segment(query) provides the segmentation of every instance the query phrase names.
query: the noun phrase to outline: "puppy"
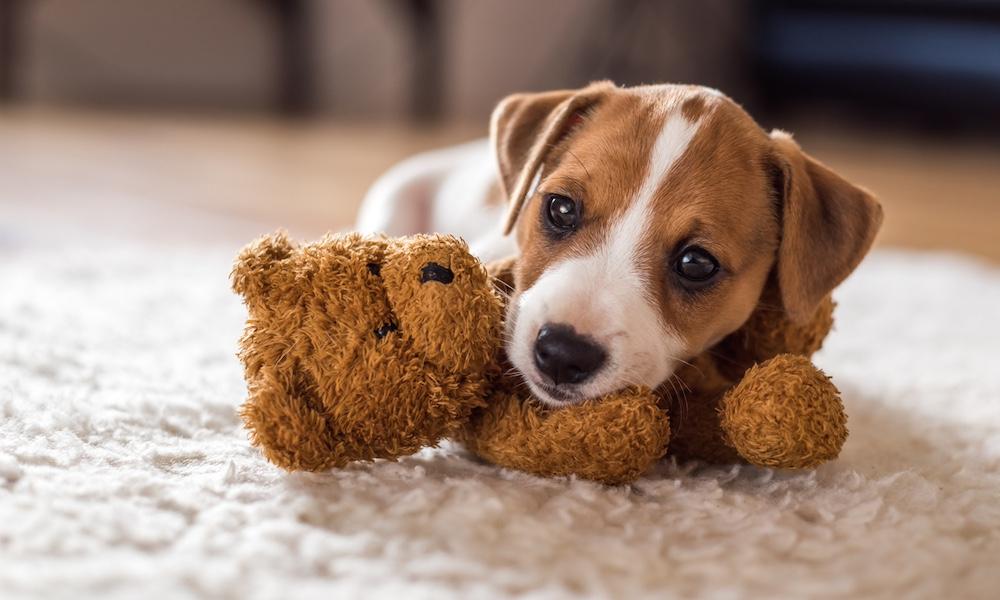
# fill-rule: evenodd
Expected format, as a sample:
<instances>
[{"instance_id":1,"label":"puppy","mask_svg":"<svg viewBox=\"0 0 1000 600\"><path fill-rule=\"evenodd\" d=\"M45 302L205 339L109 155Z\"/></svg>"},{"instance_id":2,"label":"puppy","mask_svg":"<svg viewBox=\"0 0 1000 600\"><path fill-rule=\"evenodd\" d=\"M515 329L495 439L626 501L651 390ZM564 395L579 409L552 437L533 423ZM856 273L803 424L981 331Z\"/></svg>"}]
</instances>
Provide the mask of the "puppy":
<instances>
[{"instance_id":1,"label":"puppy","mask_svg":"<svg viewBox=\"0 0 1000 600\"><path fill-rule=\"evenodd\" d=\"M822 299L856 267L870 247L881 224L881 207L868 191L851 184L803 152L786 132L764 132L738 104L715 90L697 86L663 85L621 88L602 81L580 89L508 96L493 110L489 140L416 157L387 172L366 197L358 223L359 230L404 235L430 230L463 235L484 261L516 254L515 289L507 317L509 358L538 398L554 406L583 401L635 383L655 388L664 383L682 362L709 349L746 322L768 284L777 286L783 309L792 320L807 320Z\"/></svg>"}]
</instances>

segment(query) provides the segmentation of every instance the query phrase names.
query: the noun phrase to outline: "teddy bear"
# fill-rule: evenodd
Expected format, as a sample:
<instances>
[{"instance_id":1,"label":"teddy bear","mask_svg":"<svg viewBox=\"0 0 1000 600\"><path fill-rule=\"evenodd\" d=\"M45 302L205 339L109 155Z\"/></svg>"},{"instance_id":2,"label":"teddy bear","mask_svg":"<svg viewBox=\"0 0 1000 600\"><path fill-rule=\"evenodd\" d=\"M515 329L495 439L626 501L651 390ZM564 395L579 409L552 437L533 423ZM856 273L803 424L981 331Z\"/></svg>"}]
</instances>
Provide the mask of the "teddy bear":
<instances>
[{"instance_id":1,"label":"teddy bear","mask_svg":"<svg viewBox=\"0 0 1000 600\"><path fill-rule=\"evenodd\" d=\"M365 237L359 234L328 235L318 242L298 246L280 232L256 240L241 251L231 274L232 284L247 306L248 321L239 346L249 393L241 413L253 444L274 464L288 470L322 471L360 461L401 458L449 437L485 461L542 476L575 476L609 484L625 484L637 479L666 454L715 462L740 462L775 468L809 468L836 457L847 435L846 419L837 388L810 360L832 325L833 302L827 299L808 323L792 324L766 295L745 325L710 351L694 358L658 390L632 386L590 401L554 409L533 398L503 356L503 318L513 261L502 261L486 267L473 257L464 241L447 235L419 235L406 238Z\"/></svg>"}]
</instances>

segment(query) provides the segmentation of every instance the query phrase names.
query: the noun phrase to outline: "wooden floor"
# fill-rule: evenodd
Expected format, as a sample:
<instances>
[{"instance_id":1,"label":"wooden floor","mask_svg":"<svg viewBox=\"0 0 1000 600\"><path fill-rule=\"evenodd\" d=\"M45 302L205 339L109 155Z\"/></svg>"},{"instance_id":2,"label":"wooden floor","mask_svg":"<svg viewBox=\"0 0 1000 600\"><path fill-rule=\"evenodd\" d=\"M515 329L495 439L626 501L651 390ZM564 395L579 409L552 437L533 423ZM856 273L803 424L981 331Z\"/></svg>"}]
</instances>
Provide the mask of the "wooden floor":
<instances>
[{"instance_id":1,"label":"wooden floor","mask_svg":"<svg viewBox=\"0 0 1000 600\"><path fill-rule=\"evenodd\" d=\"M319 123L298 124L247 117L175 116L20 109L7 109L0 112L0 223L31 219L57 233L82 228L103 233L176 241L189 239L239 241L283 225L297 236L313 237L327 230L349 227L366 188L388 166L415 152L485 135L485 123L425 128L395 124ZM878 244L926 249L947 249L976 254L1000 263L1000 145L968 142L947 142L827 127L797 131L797 137L805 148L850 179L875 190L886 208L886 222Z\"/></svg>"}]
</instances>

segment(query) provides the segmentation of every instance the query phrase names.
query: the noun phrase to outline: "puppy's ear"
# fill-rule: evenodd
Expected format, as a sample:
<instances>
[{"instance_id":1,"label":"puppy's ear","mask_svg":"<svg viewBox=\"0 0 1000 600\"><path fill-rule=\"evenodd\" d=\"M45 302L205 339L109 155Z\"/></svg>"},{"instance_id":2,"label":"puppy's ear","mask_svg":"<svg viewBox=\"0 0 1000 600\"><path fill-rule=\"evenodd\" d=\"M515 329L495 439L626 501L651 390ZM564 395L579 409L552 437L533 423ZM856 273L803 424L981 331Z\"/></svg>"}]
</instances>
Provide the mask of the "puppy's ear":
<instances>
[{"instance_id":1,"label":"puppy's ear","mask_svg":"<svg viewBox=\"0 0 1000 600\"><path fill-rule=\"evenodd\" d=\"M871 246L882 222L882 209L876 199L866 190L850 183L805 153L787 133L776 130L771 133L774 165L779 175L777 185L781 203L782 236L777 259L777 274L783 305L793 321L802 322L807 320L822 300L856 268Z\"/></svg>"},{"instance_id":2,"label":"puppy's ear","mask_svg":"<svg viewBox=\"0 0 1000 600\"><path fill-rule=\"evenodd\" d=\"M541 93L511 95L502 100L493 111L490 126L490 135L500 173L500 179L503 191L510 204L510 208L504 230L508 234L515 223L535 177L545 160L549 150L559 142L576 123L582 113L615 87L610 81L597 82L578 90L564 90Z\"/></svg>"},{"instance_id":3,"label":"puppy's ear","mask_svg":"<svg viewBox=\"0 0 1000 600\"><path fill-rule=\"evenodd\" d=\"M259 238L242 249L239 254L233 267L230 277L234 291L242 296L248 303L256 301L267 287L269 277L275 265L279 261L290 257L295 248L294 244L289 238L286 232L280 230L272 234Z\"/></svg>"}]
</instances>

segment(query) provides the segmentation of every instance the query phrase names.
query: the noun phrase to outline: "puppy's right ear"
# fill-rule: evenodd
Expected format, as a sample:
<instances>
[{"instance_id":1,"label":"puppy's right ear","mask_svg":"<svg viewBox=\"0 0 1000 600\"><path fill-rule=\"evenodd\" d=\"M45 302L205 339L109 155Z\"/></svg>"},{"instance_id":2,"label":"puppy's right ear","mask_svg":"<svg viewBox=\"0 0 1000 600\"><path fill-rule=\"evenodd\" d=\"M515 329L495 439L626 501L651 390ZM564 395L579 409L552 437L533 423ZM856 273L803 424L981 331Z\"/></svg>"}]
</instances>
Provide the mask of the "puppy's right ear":
<instances>
[{"instance_id":1,"label":"puppy's right ear","mask_svg":"<svg viewBox=\"0 0 1000 600\"><path fill-rule=\"evenodd\" d=\"M295 248L294 244L289 238L286 232L280 230L272 234L259 238L242 249L237 258L230 275L233 290L249 302L262 295L266 290L269 278L277 262L290 257Z\"/></svg>"},{"instance_id":2,"label":"puppy's right ear","mask_svg":"<svg viewBox=\"0 0 1000 600\"><path fill-rule=\"evenodd\" d=\"M490 136L499 169L502 188L510 206L504 229L505 234L511 231L526 200L535 177L545 161L546 155L576 123L584 111L593 105L604 95L615 88L613 83L603 80L578 90L562 90L542 93L516 94L504 98L493 111L490 126Z\"/></svg>"}]
</instances>

